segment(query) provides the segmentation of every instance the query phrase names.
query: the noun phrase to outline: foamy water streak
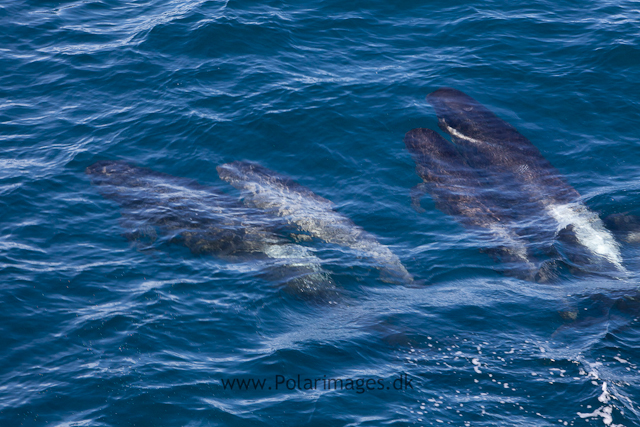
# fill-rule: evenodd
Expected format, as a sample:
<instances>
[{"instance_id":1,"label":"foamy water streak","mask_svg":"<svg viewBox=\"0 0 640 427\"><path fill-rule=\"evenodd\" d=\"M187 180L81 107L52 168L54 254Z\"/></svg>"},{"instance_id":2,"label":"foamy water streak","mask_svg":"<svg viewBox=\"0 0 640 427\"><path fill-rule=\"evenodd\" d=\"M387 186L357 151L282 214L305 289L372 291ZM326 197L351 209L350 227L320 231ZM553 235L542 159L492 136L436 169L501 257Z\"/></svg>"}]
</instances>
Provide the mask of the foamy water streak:
<instances>
[{"instance_id":1,"label":"foamy water streak","mask_svg":"<svg viewBox=\"0 0 640 427\"><path fill-rule=\"evenodd\" d=\"M599 362L589 363L581 357L578 360L584 369L585 370L580 372L586 374L590 379L591 377L593 385L598 385L598 381L602 381L601 388L602 392L598 397L598 401L603 405L589 413L577 412L578 416L583 419L588 419L601 417L604 425L612 427L624 427L624 424L613 424L613 415L614 406L609 402L613 399L620 401L619 399L608 386L608 383L601 378L598 369L603 364Z\"/></svg>"},{"instance_id":2,"label":"foamy water streak","mask_svg":"<svg viewBox=\"0 0 640 427\"><path fill-rule=\"evenodd\" d=\"M573 203L560 205L556 204L547 206L547 211L558 223L558 232L570 225L573 226L573 231L579 243L587 248L592 254L605 259L615 266L619 270L625 272L627 271L622 264L622 258L620 253L619 246L612 234L605 228L603 222L596 214L580 203Z\"/></svg>"}]
</instances>

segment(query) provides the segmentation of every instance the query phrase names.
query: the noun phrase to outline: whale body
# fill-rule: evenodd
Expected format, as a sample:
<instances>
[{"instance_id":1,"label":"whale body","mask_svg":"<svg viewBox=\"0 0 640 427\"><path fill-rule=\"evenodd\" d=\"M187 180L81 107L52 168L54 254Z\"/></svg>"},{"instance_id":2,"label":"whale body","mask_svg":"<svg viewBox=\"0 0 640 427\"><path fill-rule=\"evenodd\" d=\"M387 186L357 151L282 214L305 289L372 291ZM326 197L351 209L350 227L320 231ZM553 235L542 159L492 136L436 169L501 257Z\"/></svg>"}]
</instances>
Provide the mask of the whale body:
<instances>
[{"instance_id":1,"label":"whale body","mask_svg":"<svg viewBox=\"0 0 640 427\"><path fill-rule=\"evenodd\" d=\"M513 199L496 197L494 211L511 211L512 220L522 220L519 210L530 216L531 206L537 206L540 212L554 221L556 236L570 231L578 245L586 250L595 261L607 263L624 272L619 246L613 236L605 227L601 219L582 203L579 193L561 178L560 174L532 143L515 129L473 98L456 89L441 88L427 96L427 101L434 107L440 128L449 135L468 166L480 172L485 186L499 188L508 188L522 199L522 203L514 205Z\"/></svg>"},{"instance_id":2,"label":"whale body","mask_svg":"<svg viewBox=\"0 0 640 427\"><path fill-rule=\"evenodd\" d=\"M425 181L412 190L412 204L418 211L421 196L426 192L430 193L438 209L452 216L467 227L478 227L487 231L495 247L495 251L502 261L521 263L527 278L533 278L537 269L524 241L513 229L500 210L491 209L491 203L485 196L481 177L467 165L462 156L452 144L430 129L419 128L409 131L405 136L404 141L416 164L416 173Z\"/></svg>"},{"instance_id":3,"label":"whale body","mask_svg":"<svg viewBox=\"0 0 640 427\"><path fill-rule=\"evenodd\" d=\"M278 224L255 209L248 208L238 201L212 188L201 185L193 181L134 166L122 161L100 161L88 167L86 171L103 196L117 202L121 207L125 226L137 228L134 234L155 238L158 232L179 242L197 254L210 254L226 260L265 259L270 267L269 277L277 276L289 289L298 293L319 294L335 288L329 275L322 269L320 261L305 247L292 243L277 233Z\"/></svg>"},{"instance_id":4,"label":"whale body","mask_svg":"<svg viewBox=\"0 0 640 427\"><path fill-rule=\"evenodd\" d=\"M332 202L319 196L312 191L289 178L255 163L237 161L217 166L219 177L241 191L247 203L260 208L272 214L283 218L303 231L326 242L350 248L374 261L383 273L382 279L390 282L403 283L413 282L413 278L403 265L398 257L386 246L381 244L376 237L355 224L350 219L336 211Z\"/></svg>"}]
</instances>

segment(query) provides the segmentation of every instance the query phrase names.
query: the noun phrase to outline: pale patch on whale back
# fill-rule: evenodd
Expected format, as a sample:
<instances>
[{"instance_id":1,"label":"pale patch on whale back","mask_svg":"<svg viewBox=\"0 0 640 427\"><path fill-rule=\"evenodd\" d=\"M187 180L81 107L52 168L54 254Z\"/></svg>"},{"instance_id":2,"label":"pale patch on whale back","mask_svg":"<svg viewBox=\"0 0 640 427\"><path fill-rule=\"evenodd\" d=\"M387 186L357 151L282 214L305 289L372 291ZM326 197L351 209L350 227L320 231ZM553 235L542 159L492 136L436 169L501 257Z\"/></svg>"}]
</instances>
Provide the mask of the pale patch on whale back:
<instances>
[{"instance_id":1,"label":"pale patch on whale back","mask_svg":"<svg viewBox=\"0 0 640 427\"><path fill-rule=\"evenodd\" d=\"M571 203L573 204L549 205L547 208L548 213L558 222L558 232L571 224L576 237L579 243L586 247L595 255L604 258L616 267L620 271L627 272L622 263L622 258L620 253L618 244L611 233L605 228L602 220L585 206L579 203Z\"/></svg>"},{"instance_id":2,"label":"pale patch on whale back","mask_svg":"<svg viewBox=\"0 0 640 427\"><path fill-rule=\"evenodd\" d=\"M482 141L465 135L454 128L450 126L442 119L441 120L441 121L444 125L446 127L446 131L452 136L461 139L477 144L482 144L486 143Z\"/></svg>"}]
</instances>

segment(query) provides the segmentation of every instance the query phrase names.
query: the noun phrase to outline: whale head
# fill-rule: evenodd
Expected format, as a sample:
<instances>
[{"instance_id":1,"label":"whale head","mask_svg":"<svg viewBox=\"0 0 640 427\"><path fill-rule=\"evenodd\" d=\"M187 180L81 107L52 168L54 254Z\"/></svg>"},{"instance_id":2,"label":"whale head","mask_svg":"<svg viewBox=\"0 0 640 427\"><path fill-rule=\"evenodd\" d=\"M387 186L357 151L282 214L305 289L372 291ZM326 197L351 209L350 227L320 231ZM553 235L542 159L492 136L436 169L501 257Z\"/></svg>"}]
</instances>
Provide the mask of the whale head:
<instances>
[{"instance_id":1,"label":"whale head","mask_svg":"<svg viewBox=\"0 0 640 427\"><path fill-rule=\"evenodd\" d=\"M492 112L473 98L458 90L450 88L441 88L427 95L426 99L434 108L438 118L439 127L448 134L472 144L482 143L489 136L495 137L499 135L511 137L517 134L514 128L499 118Z\"/></svg>"},{"instance_id":2,"label":"whale head","mask_svg":"<svg viewBox=\"0 0 640 427\"><path fill-rule=\"evenodd\" d=\"M134 170L134 167L123 161L107 160L99 161L90 166L86 168L85 172L89 175L96 175L94 176L105 175L120 174L129 173Z\"/></svg>"},{"instance_id":3,"label":"whale head","mask_svg":"<svg viewBox=\"0 0 640 427\"><path fill-rule=\"evenodd\" d=\"M116 175L126 175L134 173L136 169L128 163L121 160L102 160L95 163L85 169L85 173L92 176L92 178L105 177L110 177Z\"/></svg>"},{"instance_id":4,"label":"whale head","mask_svg":"<svg viewBox=\"0 0 640 427\"><path fill-rule=\"evenodd\" d=\"M91 177L93 184L98 185L118 185L122 184L137 174L139 169L123 161L106 160L102 161L99 161L86 168L85 173Z\"/></svg>"}]
</instances>

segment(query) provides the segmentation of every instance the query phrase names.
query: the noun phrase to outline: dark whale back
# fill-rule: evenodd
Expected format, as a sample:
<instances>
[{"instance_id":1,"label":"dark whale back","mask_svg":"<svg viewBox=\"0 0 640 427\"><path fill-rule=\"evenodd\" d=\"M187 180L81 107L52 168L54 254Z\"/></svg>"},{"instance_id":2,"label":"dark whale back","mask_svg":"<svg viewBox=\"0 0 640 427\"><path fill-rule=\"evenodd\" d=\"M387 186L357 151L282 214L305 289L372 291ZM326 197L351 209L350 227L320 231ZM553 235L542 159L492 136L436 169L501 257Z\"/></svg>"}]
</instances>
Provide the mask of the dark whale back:
<instances>
[{"instance_id":1,"label":"dark whale back","mask_svg":"<svg viewBox=\"0 0 640 427\"><path fill-rule=\"evenodd\" d=\"M148 169L131 165L123 161L100 161L88 167L86 171L103 196L116 202L122 207L123 223L127 228L140 229L159 228L162 234L179 236L181 242L195 253L211 253L219 256L260 251L264 245L264 238L275 239L267 226L268 222L258 217L236 200L210 187L203 186L192 180L173 176Z\"/></svg>"},{"instance_id":2,"label":"dark whale back","mask_svg":"<svg viewBox=\"0 0 640 427\"><path fill-rule=\"evenodd\" d=\"M481 194L482 188L479 177L466 163L461 155L454 146L443 138L435 131L423 128L410 130L405 136L404 142L416 162L416 172L428 186L428 190L440 210L453 216L463 223L481 226L486 226L490 223L499 221L483 202Z\"/></svg>"},{"instance_id":3,"label":"dark whale back","mask_svg":"<svg viewBox=\"0 0 640 427\"><path fill-rule=\"evenodd\" d=\"M444 211L460 217L473 224L496 229L494 218L516 234L511 240L529 242L526 247L548 253L567 252L565 258L582 267L596 266L599 270L611 267L626 274L618 244L597 215L588 209L581 201L578 192L561 178L558 172L531 142L511 126L473 98L456 89L442 88L428 95L427 100L435 109L440 127L452 137L452 145L432 131L418 129L411 132L405 140L418 164L417 170ZM484 215L488 220L479 221L480 206L484 206L494 216ZM459 182L465 183L467 192L465 196L455 194L461 186Z\"/></svg>"},{"instance_id":4,"label":"dark whale back","mask_svg":"<svg viewBox=\"0 0 640 427\"><path fill-rule=\"evenodd\" d=\"M135 239L142 235L154 239L161 235L168 236L170 240L183 244L195 254L209 254L233 261L249 261L268 260L264 274L268 279L285 285L286 289L300 295L333 302L338 296L332 279L321 267L320 260L304 247L294 244L282 235L283 222L279 219L244 205L237 200L213 188L201 185L194 181L131 165L122 161L100 161L88 167L86 171L103 196L117 202L122 207L123 227L134 230L126 235Z\"/></svg>"},{"instance_id":5,"label":"dark whale back","mask_svg":"<svg viewBox=\"0 0 640 427\"><path fill-rule=\"evenodd\" d=\"M510 226L509 222L498 216L504 211L494 206L484 193L485 189L477 173L467 165L462 155L456 150L455 146L430 129L419 128L412 130L405 135L404 141L416 164L416 171L423 180L423 185L431 195L438 209L452 216L459 222L468 227L479 227L487 232L487 236L492 242L486 251L504 263L511 263L512 272L518 276L532 281L537 272L537 267L524 242ZM415 198L413 203L417 205Z\"/></svg>"},{"instance_id":6,"label":"dark whale back","mask_svg":"<svg viewBox=\"0 0 640 427\"><path fill-rule=\"evenodd\" d=\"M561 178L558 172L531 142L514 128L477 101L459 90L448 88L441 88L428 95L427 100L435 109L440 127L451 136L453 141L464 149L465 156L470 166L479 170L488 169L491 175L497 178L495 185L498 185L506 179L512 179L537 202L544 203L546 198L551 198L553 202L570 203L579 200L579 193Z\"/></svg>"}]
</instances>

